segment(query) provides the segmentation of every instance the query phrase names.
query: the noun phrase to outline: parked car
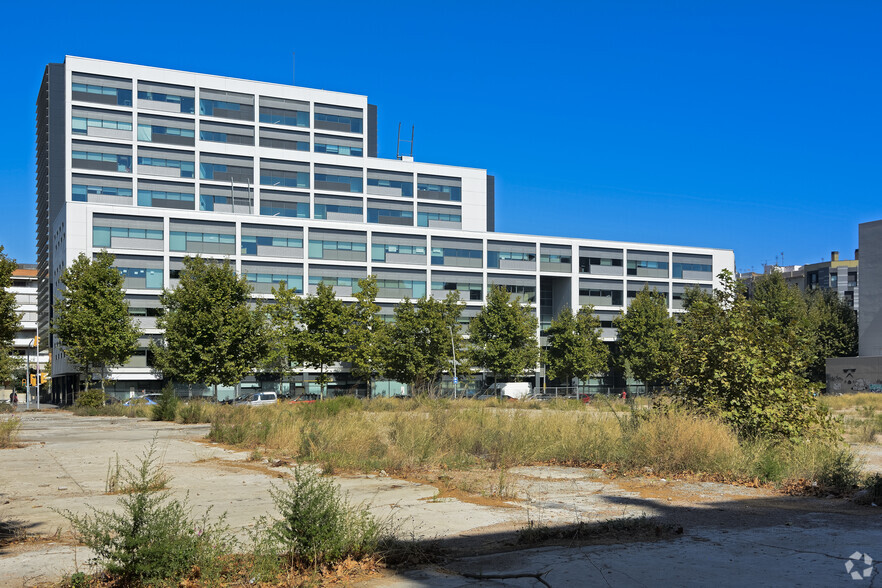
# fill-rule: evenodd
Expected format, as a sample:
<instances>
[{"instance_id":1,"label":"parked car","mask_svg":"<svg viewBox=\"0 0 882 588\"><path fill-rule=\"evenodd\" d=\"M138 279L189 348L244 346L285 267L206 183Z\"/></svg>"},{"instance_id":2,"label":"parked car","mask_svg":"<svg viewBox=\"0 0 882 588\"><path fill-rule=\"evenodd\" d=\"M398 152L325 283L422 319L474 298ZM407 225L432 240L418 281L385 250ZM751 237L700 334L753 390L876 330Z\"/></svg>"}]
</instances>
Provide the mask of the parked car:
<instances>
[{"instance_id":1,"label":"parked car","mask_svg":"<svg viewBox=\"0 0 882 588\"><path fill-rule=\"evenodd\" d=\"M152 405L157 405L161 394L157 393L153 393L149 394L141 395L131 398L130 398L123 403L124 406L133 406L141 404Z\"/></svg>"},{"instance_id":2,"label":"parked car","mask_svg":"<svg viewBox=\"0 0 882 588\"><path fill-rule=\"evenodd\" d=\"M263 392L254 392L243 395L233 400L233 405L246 405L255 406L275 404L279 401L276 392Z\"/></svg>"},{"instance_id":3,"label":"parked car","mask_svg":"<svg viewBox=\"0 0 882 588\"><path fill-rule=\"evenodd\" d=\"M287 402L291 403L295 403L299 404L304 403L314 403L320 399L320 395L313 393L305 393L299 395L292 399Z\"/></svg>"}]
</instances>

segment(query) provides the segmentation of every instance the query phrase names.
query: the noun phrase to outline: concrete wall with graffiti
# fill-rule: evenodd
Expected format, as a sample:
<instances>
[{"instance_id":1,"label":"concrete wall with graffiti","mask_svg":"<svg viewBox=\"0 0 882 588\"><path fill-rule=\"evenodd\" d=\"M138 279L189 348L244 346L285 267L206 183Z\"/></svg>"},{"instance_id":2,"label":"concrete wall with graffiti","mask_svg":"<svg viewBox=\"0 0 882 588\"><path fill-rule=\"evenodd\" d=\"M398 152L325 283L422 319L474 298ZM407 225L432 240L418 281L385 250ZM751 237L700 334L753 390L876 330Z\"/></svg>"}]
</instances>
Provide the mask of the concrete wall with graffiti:
<instances>
[{"instance_id":1,"label":"concrete wall with graffiti","mask_svg":"<svg viewBox=\"0 0 882 588\"><path fill-rule=\"evenodd\" d=\"M882 357L846 357L842 358L830 358L826 360L827 394L832 394L858 392L882 392Z\"/></svg>"}]
</instances>

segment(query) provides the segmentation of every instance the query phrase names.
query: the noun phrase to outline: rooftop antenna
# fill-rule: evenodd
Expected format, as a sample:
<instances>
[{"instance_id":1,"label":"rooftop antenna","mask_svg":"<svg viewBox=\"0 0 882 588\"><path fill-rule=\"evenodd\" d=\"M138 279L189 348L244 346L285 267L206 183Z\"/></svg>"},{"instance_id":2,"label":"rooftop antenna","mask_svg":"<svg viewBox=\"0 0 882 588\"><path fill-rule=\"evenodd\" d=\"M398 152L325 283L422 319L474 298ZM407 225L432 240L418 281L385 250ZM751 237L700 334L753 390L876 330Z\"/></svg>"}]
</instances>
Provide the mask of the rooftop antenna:
<instances>
[{"instance_id":1,"label":"rooftop antenna","mask_svg":"<svg viewBox=\"0 0 882 588\"><path fill-rule=\"evenodd\" d=\"M399 121L396 154L398 160L413 161L413 151L414 131L414 127L412 124L411 136L410 141L406 139L402 140L401 135L401 124ZM404 155L401 149L401 143L409 143L410 147L408 155Z\"/></svg>"}]
</instances>

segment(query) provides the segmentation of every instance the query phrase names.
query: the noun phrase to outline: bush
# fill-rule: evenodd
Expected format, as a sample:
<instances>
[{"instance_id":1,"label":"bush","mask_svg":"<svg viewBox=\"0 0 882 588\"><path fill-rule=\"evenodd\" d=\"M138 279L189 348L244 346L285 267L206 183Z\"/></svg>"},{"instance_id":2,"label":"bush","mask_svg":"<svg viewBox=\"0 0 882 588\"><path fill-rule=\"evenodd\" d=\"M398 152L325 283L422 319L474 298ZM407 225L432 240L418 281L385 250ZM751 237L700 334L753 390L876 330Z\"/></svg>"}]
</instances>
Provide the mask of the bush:
<instances>
[{"instance_id":1,"label":"bush","mask_svg":"<svg viewBox=\"0 0 882 588\"><path fill-rule=\"evenodd\" d=\"M280 518L268 522L263 520L261 524L270 543L275 546L279 555L288 559L291 564L301 564L316 566L332 564L348 558L358 559L375 552L381 535L380 526L366 508L350 505L332 480L323 478L311 469L299 467L294 470L294 480L281 488L276 487L270 492Z\"/></svg>"},{"instance_id":2,"label":"bush","mask_svg":"<svg viewBox=\"0 0 882 588\"><path fill-rule=\"evenodd\" d=\"M151 420L158 421L167 421L174 422L176 418L178 406L179 402L174 388L172 384L168 384L163 388L162 393L152 411Z\"/></svg>"},{"instance_id":3,"label":"bush","mask_svg":"<svg viewBox=\"0 0 882 588\"><path fill-rule=\"evenodd\" d=\"M151 443L137 466L130 464L121 470L122 484L130 488L132 493L120 495L117 511L102 511L89 507L89 514L79 515L66 510L62 513L71 523L78 538L96 553L96 560L121 585L127 585L180 579L196 567L203 579L219 572L219 557L231 549L231 542L222 518L218 523L210 523L207 512L202 518L194 519L186 502L170 499L166 491L154 491L155 481L162 473L156 462L155 445Z\"/></svg>"},{"instance_id":4,"label":"bush","mask_svg":"<svg viewBox=\"0 0 882 588\"><path fill-rule=\"evenodd\" d=\"M104 393L101 389L89 389L79 393L75 401L75 407L89 407L96 408L103 407L106 401L106 397Z\"/></svg>"},{"instance_id":5,"label":"bush","mask_svg":"<svg viewBox=\"0 0 882 588\"><path fill-rule=\"evenodd\" d=\"M210 422L210 416L203 401L199 400L192 400L182 404L178 411L178 417L183 424L194 424Z\"/></svg>"},{"instance_id":6,"label":"bush","mask_svg":"<svg viewBox=\"0 0 882 588\"><path fill-rule=\"evenodd\" d=\"M6 419L0 420L0 448L5 448L14 446L21 428L21 419L14 416Z\"/></svg>"}]
</instances>

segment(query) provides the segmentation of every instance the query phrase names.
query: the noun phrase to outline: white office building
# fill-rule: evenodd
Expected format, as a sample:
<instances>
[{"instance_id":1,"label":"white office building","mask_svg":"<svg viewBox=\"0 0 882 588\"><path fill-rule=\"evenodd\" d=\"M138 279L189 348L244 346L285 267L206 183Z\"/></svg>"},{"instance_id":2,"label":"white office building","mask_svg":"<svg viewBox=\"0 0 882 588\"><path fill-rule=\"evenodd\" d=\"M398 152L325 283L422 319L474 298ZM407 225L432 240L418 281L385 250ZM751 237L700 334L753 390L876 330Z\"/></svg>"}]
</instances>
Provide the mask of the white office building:
<instances>
[{"instance_id":1,"label":"white office building","mask_svg":"<svg viewBox=\"0 0 882 588\"><path fill-rule=\"evenodd\" d=\"M161 288L174 287L185 255L227 259L253 284L256 297L268 297L281 280L307 294L321 281L332 285L340 297L349 298L357 280L373 273L379 281L379 303L386 314L404 297L443 296L456 289L467 305L463 321L477 314L491 285L500 284L533 306L543 326L564 306L594 305L609 341L616 337L610 322L646 283L666 295L672 313L678 310L688 287L712 288L721 269L735 270L732 250L495 233L494 228L494 180L485 170L377 157L376 107L364 96L67 56L64 63L47 65L38 99L37 185L39 300L41 331L46 334L62 271L82 252L110 251L124 276L130 306L145 332L138 355L113 373L119 394L156 386L145 352L150 337L158 335L155 318ZM69 392L75 385L75 370L66 362L56 339L52 341L53 384Z\"/></svg>"}]
</instances>

